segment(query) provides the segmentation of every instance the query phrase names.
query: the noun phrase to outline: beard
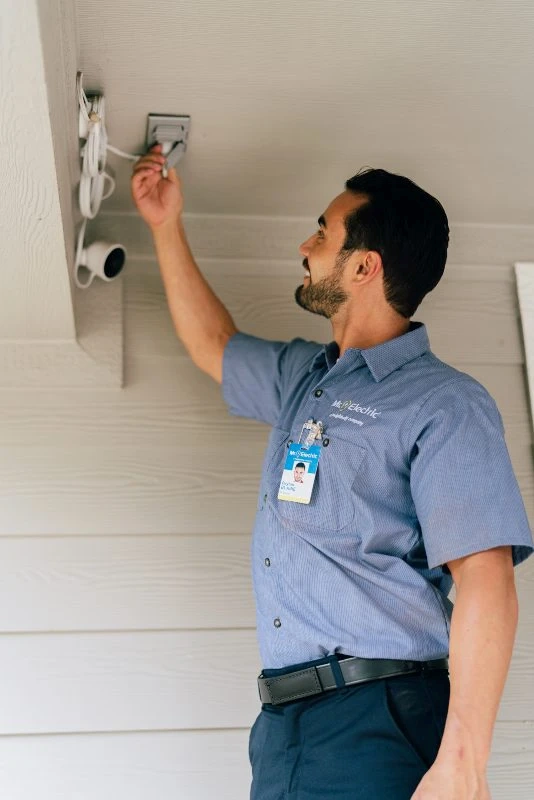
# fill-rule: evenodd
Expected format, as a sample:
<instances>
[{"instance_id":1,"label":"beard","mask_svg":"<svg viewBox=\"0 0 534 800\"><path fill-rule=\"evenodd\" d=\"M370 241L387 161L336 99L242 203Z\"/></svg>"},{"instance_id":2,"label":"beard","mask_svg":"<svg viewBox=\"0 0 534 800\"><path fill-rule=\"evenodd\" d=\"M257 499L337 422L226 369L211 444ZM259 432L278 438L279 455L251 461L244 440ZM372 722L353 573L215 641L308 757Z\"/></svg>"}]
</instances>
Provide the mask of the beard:
<instances>
[{"instance_id":1,"label":"beard","mask_svg":"<svg viewBox=\"0 0 534 800\"><path fill-rule=\"evenodd\" d=\"M329 318L335 315L347 300L349 296L342 287L343 268L346 258L337 258L333 274L312 284L310 276L308 286L300 285L295 292L295 301L302 308L316 314Z\"/></svg>"}]
</instances>

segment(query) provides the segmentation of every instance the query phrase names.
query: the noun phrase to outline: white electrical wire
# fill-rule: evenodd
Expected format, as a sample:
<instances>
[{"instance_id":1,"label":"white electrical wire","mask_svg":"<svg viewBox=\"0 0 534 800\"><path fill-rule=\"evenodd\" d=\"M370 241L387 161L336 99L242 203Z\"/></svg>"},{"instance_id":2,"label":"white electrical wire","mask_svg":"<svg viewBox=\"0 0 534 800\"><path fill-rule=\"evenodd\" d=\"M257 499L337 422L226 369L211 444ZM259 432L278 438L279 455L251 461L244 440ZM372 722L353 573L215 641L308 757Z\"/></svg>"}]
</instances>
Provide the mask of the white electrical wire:
<instances>
[{"instance_id":1,"label":"white electrical wire","mask_svg":"<svg viewBox=\"0 0 534 800\"><path fill-rule=\"evenodd\" d=\"M136 161L142 156L138 155L132 155L125 152L108 144L106 149L126 159L130 159Z\"/></svg>"},{"instance_id":2,"label":"white electrical wire","mask_svg":"<svg viewBox=\"0 0 534 800\"><path fill-rule=\"evenodd\" d=\"M77 90L80 113L79 126L79 137L86 140L80 151L82 162L79 190L79 207L84 220L78 235L76 263L75 267L76 273L80 262L87 220L95 218L99 211L101 202L110 197L116 187L114 179L105 170L108 150L121 157L134 161L142 157L142 154L128 154L108 144L107 134L105 126L105 104L103 95L94 95L89 100L82 87L83 72L77 72ZM104 195L104 189L106 178L110 183L110 189ZM78 280L76 274L76 283L81 286Z\"/></svg>"}]
</instances>

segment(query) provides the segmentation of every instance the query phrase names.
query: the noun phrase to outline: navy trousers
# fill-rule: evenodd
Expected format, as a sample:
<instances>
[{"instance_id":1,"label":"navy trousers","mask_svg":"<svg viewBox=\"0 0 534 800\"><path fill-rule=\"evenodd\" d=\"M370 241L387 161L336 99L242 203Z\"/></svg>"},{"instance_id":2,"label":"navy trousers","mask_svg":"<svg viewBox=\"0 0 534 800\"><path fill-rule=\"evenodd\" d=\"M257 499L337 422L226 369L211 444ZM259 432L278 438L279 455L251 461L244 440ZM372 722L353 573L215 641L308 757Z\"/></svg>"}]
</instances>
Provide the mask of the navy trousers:
<instances>
[{"instance_id":1,"label":"navy trousers","mask_svg":"<svg viewBox=\"0 0 534 800\"><path fill-rule=\"evenodd\" d=\"M249 754L252 771L251 800L409 800L423 776L435 760L442 738L448 707L450 688L448 671L442 670L381 679L329 691L323 694L277 706L264 703L250 733ZM264 677L273 677L284 670L263 670ZM302 667L325 662L323 660L297 666Z\"/></svg>"}]
</instances>

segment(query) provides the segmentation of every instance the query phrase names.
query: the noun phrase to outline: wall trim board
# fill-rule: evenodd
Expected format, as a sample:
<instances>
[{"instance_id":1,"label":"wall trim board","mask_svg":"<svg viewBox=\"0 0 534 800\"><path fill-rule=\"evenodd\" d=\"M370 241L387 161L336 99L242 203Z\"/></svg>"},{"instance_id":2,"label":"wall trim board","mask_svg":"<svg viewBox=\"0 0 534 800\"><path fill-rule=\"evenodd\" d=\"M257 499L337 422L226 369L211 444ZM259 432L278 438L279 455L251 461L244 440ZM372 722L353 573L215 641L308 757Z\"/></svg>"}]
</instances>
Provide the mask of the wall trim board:
<instances>
[{"instance_id":1,"label":"wall trim board","mask_svg":"<svg viewBox=\"0 0 534 800\"><path fill-rule=\"evenodd\" d=\"M527 384L530 402L530 423L534 432L534 262L519 262L514 264L520 313L523 344L524 348L527 377Z\"/></svg>"}]
</instances>

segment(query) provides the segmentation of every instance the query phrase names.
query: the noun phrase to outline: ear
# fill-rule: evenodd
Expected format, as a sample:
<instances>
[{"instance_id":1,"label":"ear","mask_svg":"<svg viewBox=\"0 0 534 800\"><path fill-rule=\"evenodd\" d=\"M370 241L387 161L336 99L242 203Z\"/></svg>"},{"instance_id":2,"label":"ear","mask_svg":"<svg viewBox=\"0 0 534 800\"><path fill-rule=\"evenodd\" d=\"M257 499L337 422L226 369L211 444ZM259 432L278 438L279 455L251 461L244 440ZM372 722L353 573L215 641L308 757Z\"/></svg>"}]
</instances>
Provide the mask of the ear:
<instances>
[{"instance_id":1,"label":"ear","mask_svg":"<svg viewBox=\"0 0 534 800\"><path fill-rule=\"evenodd\" d=\"M360 251L357 255L357 259L354 268L354 279L359 282L365 279L372 279L376 274L382 270L382 260L380 254L376 251Z\"/></svg>"}]
</instances>

